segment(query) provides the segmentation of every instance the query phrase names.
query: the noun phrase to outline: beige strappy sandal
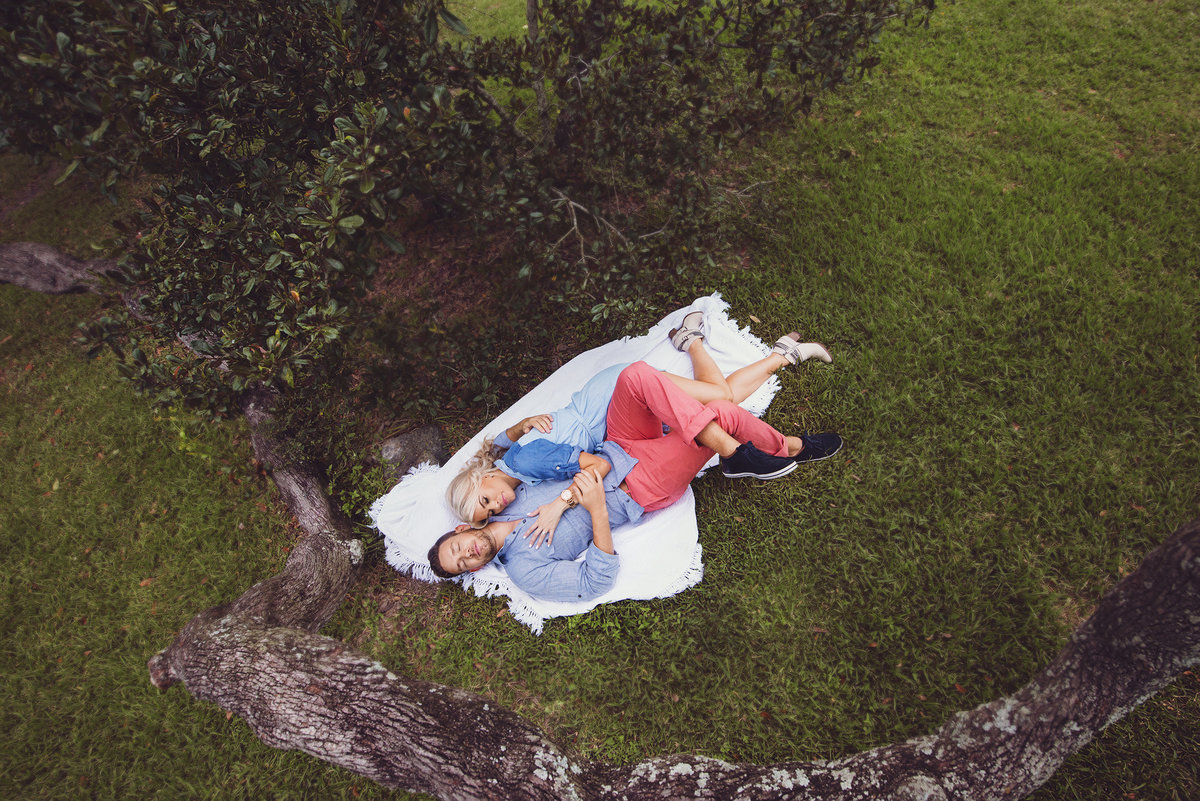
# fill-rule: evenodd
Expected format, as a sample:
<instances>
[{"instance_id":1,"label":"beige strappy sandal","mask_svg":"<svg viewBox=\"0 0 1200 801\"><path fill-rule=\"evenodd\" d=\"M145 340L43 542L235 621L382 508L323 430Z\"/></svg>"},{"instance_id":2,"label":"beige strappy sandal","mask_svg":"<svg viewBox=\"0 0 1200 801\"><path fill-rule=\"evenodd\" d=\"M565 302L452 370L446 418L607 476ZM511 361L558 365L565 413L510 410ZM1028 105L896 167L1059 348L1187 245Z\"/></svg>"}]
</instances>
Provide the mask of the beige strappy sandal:
<instances>
[{"instance_id":1,"label":"beige strappy sandal","mask_svg":"<svg viewBox=\"0 0 1200 801\"><path fill-rule=\"evenodd\" d=\"M819 343L811 342L800 342L800 333L792 332L777 340L770 352L782 355L792 365L814 357L828 364L832 361L832 357L824 346Z\"/></svg>"},{"instance_id":2,"label":"beige strappy sandal","mask_svg":"<svg viewBox=\"0 0 1200 801\"><path fill-rule=\"evenodd\" d=\"M668 335L672 345L681 352L686 352L694 340L698 339L703 340L704 336L701 328L703 321L703 312L695 311L685 315L680 327L671 330Z\"/></svg>"}]
</instances>

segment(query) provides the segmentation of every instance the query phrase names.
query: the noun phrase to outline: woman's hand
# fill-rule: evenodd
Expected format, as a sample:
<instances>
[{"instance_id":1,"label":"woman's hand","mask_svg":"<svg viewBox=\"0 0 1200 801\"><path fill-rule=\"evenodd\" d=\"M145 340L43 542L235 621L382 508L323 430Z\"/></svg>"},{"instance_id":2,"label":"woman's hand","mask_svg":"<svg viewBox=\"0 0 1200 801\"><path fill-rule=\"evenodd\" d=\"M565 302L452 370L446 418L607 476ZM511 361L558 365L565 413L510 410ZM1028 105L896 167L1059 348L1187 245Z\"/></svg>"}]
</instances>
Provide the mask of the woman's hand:
<instances>
[{"instance_id":1,"label":"woman's hand","mask_svg":"<svg viewBox=\"0 0 1200 801\"><path fill-rule=\"evenodd\" d=\"M602 477L596 469L582 470L573 478L572 493L584 508L594 515L600 510L606 511L605 500L605 494Z\"/></svg>"},{"instance_id":2,"label":"woman's hand","mask_svg":"<svg viewBox=\"0 0 1200 801\"><path fill-rule=\"evenodd\" d=\"M543 433L548 433L552 430L553 418L551 414L539 414L524 419L518 425L521 435L527 433L534 428Z\"/></svg>"},{"instance_id":3,"label":"woman's hand","mask_svg":"<svg viewBox=\"0 0 1200 801\"><path fill-rule=\"evenodd\" d=\"M535 428L542 433L547 433L552 430L553 416L549 414L540 414L525 418L505 430L505 434L510 441L516 443L522 436Z\"/></svg>"},{"instance_id":4,"label":"woman's hand","mask_svg":"<svg viewBox=\"0 0 1200 801\"><path fill-rule=\"evenodd\" d=\"M550 503L541 505L533 512L529 513L529 516L537 515L537 519L525 532L524 537L528 539L532 534L533 538L529 546L535 548L541 547L543 541L548 546L552 544L554 532L561 517L567 507L559 499Z\"/></svg>"}]
</instances>

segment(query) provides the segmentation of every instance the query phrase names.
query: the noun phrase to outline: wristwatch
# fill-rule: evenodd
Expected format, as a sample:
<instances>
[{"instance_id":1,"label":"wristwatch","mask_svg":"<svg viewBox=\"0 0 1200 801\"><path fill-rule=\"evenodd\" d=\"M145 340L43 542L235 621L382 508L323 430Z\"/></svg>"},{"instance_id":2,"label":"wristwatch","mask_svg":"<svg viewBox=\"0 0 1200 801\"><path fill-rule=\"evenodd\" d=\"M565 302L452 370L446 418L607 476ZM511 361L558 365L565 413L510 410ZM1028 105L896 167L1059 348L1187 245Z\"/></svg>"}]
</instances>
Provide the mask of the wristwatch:
<instances>
[{"instance_id":1,"label":"wristwatch","mask_svg":"<svg viewBox=\"0 0 1200 801\"><path fill-rule=\"evenodd\" d=\"M577 505L577 503L570 489L564 489L560 494L560 499L568 505L568 508L572 508Z\"/></svg>"}]
</instances>

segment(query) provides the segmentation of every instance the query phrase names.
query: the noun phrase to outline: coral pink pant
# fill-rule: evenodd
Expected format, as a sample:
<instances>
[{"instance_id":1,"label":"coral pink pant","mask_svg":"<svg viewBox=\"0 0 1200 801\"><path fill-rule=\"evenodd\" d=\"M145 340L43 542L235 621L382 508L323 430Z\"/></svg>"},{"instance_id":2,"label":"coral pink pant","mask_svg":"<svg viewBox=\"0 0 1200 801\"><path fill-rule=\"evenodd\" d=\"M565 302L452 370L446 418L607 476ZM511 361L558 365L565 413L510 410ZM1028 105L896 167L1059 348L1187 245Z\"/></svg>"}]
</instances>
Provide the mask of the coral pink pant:
<instances>
[{"instance_id":1,"label":"coral pink pant","mask_svg":"<svg viewBox=\"0 0 1200 801\"><path fill-rule=\"evenodd\" d=\"M607 413L607 437L640 461L625 479L630 497L648 511L668 506L682 495L691 481L715 452L695 442L695 436L712 421L740 443L751 442L764 453L786 456L788 451L784 436L746 410L729 401L713 401L705 405L690 397L667 377L644 362L637 362L622 370ZM667 435L662 432L663 423L671 428Z\"/></svg>"}]
</instances>

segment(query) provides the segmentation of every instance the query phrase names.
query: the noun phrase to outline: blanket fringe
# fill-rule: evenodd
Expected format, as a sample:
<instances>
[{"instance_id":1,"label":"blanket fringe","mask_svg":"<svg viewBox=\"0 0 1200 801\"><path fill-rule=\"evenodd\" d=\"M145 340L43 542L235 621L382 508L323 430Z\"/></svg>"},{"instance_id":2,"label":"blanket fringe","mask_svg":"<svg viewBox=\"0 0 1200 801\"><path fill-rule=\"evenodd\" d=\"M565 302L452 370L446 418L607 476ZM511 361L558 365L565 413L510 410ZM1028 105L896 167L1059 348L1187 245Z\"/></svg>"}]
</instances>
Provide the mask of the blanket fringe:
<instances>
[{"instance_id":1,"label":"blanket fringe","mask_svg":"<svg viewBox=\"0 0 1200 801\"><path fill-rule=\"evenodd\" d=\"M469 589L479 597L505 597L508 601L508 609L511 616L527 627L536 635L540 635L543 631L545 621L550 617L526 601L508 596L511 588L507 583L488 579L473 575L468 575L457 580L465 589ZM697 542L689 564L678 578L654 597L661 598L670 597L694 586L702 580L704 574L703 547ZM389 543L386 553L387 562L398 571L423 581L434 583L444 581L434 575L428 564L415 562L406 557Z\"/></svg>"},{"instance_id":2,"label":"blanket fringe","mask_svg":"<svg viewBox=\"0 0 1200 801\"><path fill-rule=\"evenodd\" d=\"M444 580L434 574L431 567L426 562L417 562L404 554L398 541L385 535L385 559L394 569L423 581L432 583ZM441 467L435 463L427 461L412 467L400 480L397 487L410 487L421 482L438 476ZM385 501L389 500L389 495L385 495L372 503L369 513L372 522L378 530L380 517L384 514ZM407 515L409 508L428 501L422 493L412 492L409 502L400 508L400 514ZM388 510L395 514L397 510Z\"/></svg>"},{"instance_id":3,"label":"blanket fringe","mask_svg":"<svg viewBox=\"0 0 1200 801\"><path fill-rule=\"evenodd\" d=\"M505 597L508 601L507 609L512 617L528 627L535 635L539 635L543 632L544 622L549 616L524 599L510 597L511 585L506 582L485 579L474 575L464 580L464 589L469 589L480 597Z\"/></svg>"},{"instance_id":4,"label":"blanket fringe","mask_svg":"<svg viewBox=\"0 0 1200 801\"><path fill-rule=\"evenodd\" d=\"M385 555L386 561L396 570L419 580L431 583L436 583L444 580L434 574L431 567L427 563L414 561L403 554L398 545L389 539L384 539L387 544Z\"/></svg>"},{"instance_id":5,"label":"blanket fringe","mask_svg":"<svg viewBox=\"0 0 1200 801\"><path fill-rule=\"evenodd\" d=\"M697 542L689 565L676 581L671 584L656 597L663 598L672 596L692 587L699 583L702 579L704 574L703 551L701 544Z\"/></svg>"}]
</instances>

